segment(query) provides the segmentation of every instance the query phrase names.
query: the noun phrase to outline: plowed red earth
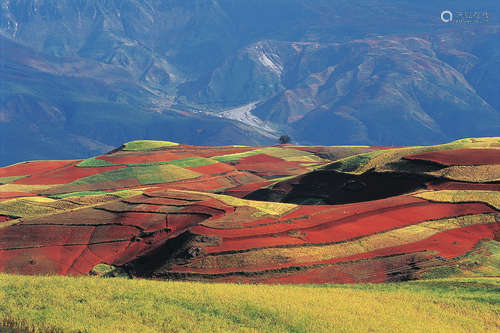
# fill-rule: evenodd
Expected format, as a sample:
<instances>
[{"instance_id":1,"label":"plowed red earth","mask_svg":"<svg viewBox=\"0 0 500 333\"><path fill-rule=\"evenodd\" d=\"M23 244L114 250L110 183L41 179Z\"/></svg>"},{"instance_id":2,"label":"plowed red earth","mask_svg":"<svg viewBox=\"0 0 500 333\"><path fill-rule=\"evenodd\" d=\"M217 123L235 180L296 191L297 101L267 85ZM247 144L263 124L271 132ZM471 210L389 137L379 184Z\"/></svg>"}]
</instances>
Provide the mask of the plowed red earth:
<instances>
[{"instance_id":1,"label":"plowed red earth","mask_svg":"<svg viewBox=\"0 0 500 333\"><path fill-rule=\"evenodd\" d=\"M0 177L21 176L32 175L53 170L79 161L66 160L64 161L37 161L20 163L2 168L0 168Z\"/></svg>"},{"instance_id":2,"label":"plowed red earth","mask_svg":"<svg viewBox=\"0 0 500 333\"><path fill-rule=\"evenodd\" d=\"M221 281L272 283L349 283L394 281L418 278L425 267L449 265L473 249L481 239L500 239L500 212L487 203L437 203L414 197L411 190L388 194L388 198L377 200L361 185L369 173L358 176L360 186L344 189L341 181L338 185L346 193L369 201L337 205L295 205L284 213L270 201L265 205L208 194L203 192L221 193L240 198L267 187L271 200L275 200L271 191L289 190L300 187L300 178L289 179L287 187L273 187L272 178L304 174L310 171L298 162L291 162L261 153L231 161L186 168L199 173L199 177L183 180L168 178L171 182L149 185L142 184L135 178L84 185L69 184L77 179L124 167L128 164L163 162L191 157L213 157L252 151L256 147L201 147L181 145L149 151L116 151L98 158L118 165L102 167L76 167L77 161L40 161L24 163L0 169L0 177L27 176L3 187L6 192L0 192L0 270L0 271L27 274L55 274L84 275L89 273L95 265L103 263L121 266L134 276L203 279ZM469 226L437 233L426 239L372 251L359 242L359 255L332 258L315 252L300 253L312 245L347 244L378 233L383 248L383 233L428 221L477 214L489 214L498 218L496 223ZM144 194L124 198L108 195L105 199L89 196L37 203L61 209L57 214L29 217L9 222L8 209L19 209L15 202L8 204L5 200L25 196L58 194L83 191L128 189L139 188ZM446 165L500 164L500 149L459 149L454 150L411 155L404 158L430 161ZM429 177L421 182L430 190L479 190L500 191L500 183L449 182L442 178ZM392 149L396 147L319 147L290 147L315 154L325 159L374 150ZM321 192L313 183L306 189L312 193L299 202L341 202L337 201L318 201L326 193ZM401 178L388 178L382 173L373 185L389 188ZM319 187L337 191L330 178L325 178ZM262 257L243 255L264 248L268 250ZM287 247L287 257L273 254L272 250ZM337 172L336 176L348 181L354 175ZM46 189L36 189L30 185L56 185ZM428 163L412 163L417 168Z\"/></svg>"},{"instance_id":3,"label":"plowed red earth","mask_svg":"<svg viewBox=\"0 0 500 333\"><path fill-rule=\"evenodd\" d=\"M9 200L15 198L24 197L35 196L35 194L34 193L26 192L0 192L0 202L5 200Z\"/></svg>"},{"instance_id":4,"label":"plowed red earth","mask_svg":"<svg viewBox=\"0 0 500 333\"><path fill-rule=\"evenodd\" d=\"M310 262L302 263L296 263L291 260L284 263L277 263L273 264L265 263L258 263L254 265L244 267L236 266L222 269L206 268L201 269L179 266L174 267L171 271L178 273L211 274L215 276L232 273L254 273L284 269L295 267L311 267L317 265L330 265L366 259L371 259L379 257L426 251L430 251L434 257L438 256L449 259L463 255L475 246L480 240L487 239L495 239L495 235L500 231L500 226L497 224L490 224L486 225L475 225L441 232L424 240L401 246L389 247L380 250L367 252L352 256L320 261L311 260ZM345 281L333 280L329 280L335 283L346 283ZM308 283L306 279L299 283ZM372 280L362 280L361 282L369 282Z\"/></svg>"},{"instance_id":5,"label":"plowed red earth","mask_svg":"<svg viewBox=\"0 0 500 333\"><path fill-rule=\"evenodd\" d=\"M12 184L35 185L47 185L66 184L81 178L97 174L122 168L126 166L116 166L94 167L77 167L75 163L68 166L62 167L58 169L44 172L42 173L17 180Z\"/></svg>"},{"instance_id":6,"label":"plowed red earth","mask_svg":"<svg viewBox=\"0 0 500 333\"><path fill-rule=\"evenodd\" d=\"M424 202L400 206L396 206L389 210L375 210L348 216L341 212L328 212L296 220L291 223L281 223L247 229L211 230L200 225L192 231L203 234L214 234L222 237L222 243L216 247L207 247L207 253L212 253L275 246L312 243L314 244L339 242L410 225L432 219L460 216L466 214L475 214L496 212L485 204L439 204ZM294 231L300 231L301 238L292 235Z\"/></svg>"},{"instance_id":7,"label":"plowed red earth","mask_svg":"<svg viewBox=\"0 0 500 333\"><path fill-rule=\"evenodd\" d=\"M231 172L235 170L235 168L224 163L215 163L213 164L187 168L190 170L203 174L209 175L223 173Z\"/></svg>"},{"instance_id":8,"label":"plowed red earth","mask_svg":"<svg viewBox=\"0 0 500 333\"><path fill-rule=\"evenodd\" d=\"M429 152L405 156L404 159L423 160L430 161L449 166L456 165L477 165L500 164L500 149L457 149L453 150L449 150Z\"/></svg>"}]
</instances>

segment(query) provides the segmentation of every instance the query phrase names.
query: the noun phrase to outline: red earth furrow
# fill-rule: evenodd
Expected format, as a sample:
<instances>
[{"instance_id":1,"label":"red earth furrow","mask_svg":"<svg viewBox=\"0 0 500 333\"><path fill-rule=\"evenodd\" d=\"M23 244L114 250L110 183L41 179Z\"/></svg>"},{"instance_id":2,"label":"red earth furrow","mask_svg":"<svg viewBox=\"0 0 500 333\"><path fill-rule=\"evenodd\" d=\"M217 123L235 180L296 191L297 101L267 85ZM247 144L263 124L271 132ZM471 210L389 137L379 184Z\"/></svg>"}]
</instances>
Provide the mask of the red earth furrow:
<instances>
[{"instance_id":1,"label":"red earth furrow","mask_svg":"<svg viewBox=\"0 0 500 333\"><path fill-rule=\"evenodd\" d=\"M495 239L496 235L500 232L500 224L496 224L476 225L444 231L436 234L424 240L399 246L389 247L374 251L370 251L351 256L320 261L313 261L299 264L292 262L281 264L277 263L273 264L265 264L242 267L231 267L222 269L206 268L201 269L188 267L176 266L170 271L177 273L214 274L224 274L238 272L258 272L281 269L300 266L326 265L365 259L369 259L377 257L416 252L429 251L435 251L435 255L439 255L445 258L452 258L464 255L465 253L469 251L482 239Z\"/></svg>"},{"instance_id":2,"label":"red earth furrow","mask_svg":"<svg viewBox=\"0 0 500 333\"><path fill-rule=\"evenodd\" d=\"M211 253L285 245L315 243L313 244L339 242L410 225L433 219L446 218L468 214L490 213L496 211L485 204L430 204L420 206L401 208L385 213L374 213L359 218L352 216L320 225L308 227L291 225L286 231L255 235L243 234L237 237L223 237L222 243L215 247L207 247L207 253ZM300 232L295 236L293 232ZM313 222L318 222L316 217Z\"/></svg>"},{"instance_id":3,"label":"red earth furrow","mask_svg":"<svg viewBox=\"0 0 500 333\"><path fill-rule=\"evenodd\" d=\"M228 229L215 229L202 226L193 227L192 231L196 233L217 235L222 237L226 240L243 240L267 236L276 239L276 234L294 231L307 232L307 240L311 242L324 242L339 241L331 239L347 235L358 237L362 235L416 223L431 219L436 219L469 214L475 214L485 212L496 212L493 208L481 203L454 204L448 203L433 203L419 199L393 206L382 205L378 210L373 205L371 210L357 211L353 211L347 208L345 210L340 206L334 210L330 209L317 213L312 216L305 216L298 218L293 215L295 220L291 222L285 220L285 216L275 222L283 221L282 223L250 228ZM336 235L334 237L328 235Z\"/></svg>"},{"instance_id":4,"label":"red earth furrow","mask_svg":"<svg viewBox=\"0 0 500 333\"><path fill-rule=\"evenodd\" d=\"M444 231L436 234L426 239L412 243L399 246L389 247L379 250L362 253L357 255L329 260L314 262L314 264L332 264L341 262L358 260L391 255L399 253L406 253L426 251L434 251L436 255L449 259L458 257L464 255L473 248L480 240L487 239L495 239L500 230L500 224L496 223L494 224L485 224L475 225Z\"/></svg>"},{"instance_id":5,"label":"red earth furrow","mask_svg":"<svg viewBox=\"0 0 500 333\"><path fill-rule=\"evenodd\" d=\"M450 166L455 165L468 165L472 166L477 165L488 165L500 164L500 149L455 149L449 150L428 152L404 156L404 158L410 160L424 160Z\"/></svg>"}]
</instances>

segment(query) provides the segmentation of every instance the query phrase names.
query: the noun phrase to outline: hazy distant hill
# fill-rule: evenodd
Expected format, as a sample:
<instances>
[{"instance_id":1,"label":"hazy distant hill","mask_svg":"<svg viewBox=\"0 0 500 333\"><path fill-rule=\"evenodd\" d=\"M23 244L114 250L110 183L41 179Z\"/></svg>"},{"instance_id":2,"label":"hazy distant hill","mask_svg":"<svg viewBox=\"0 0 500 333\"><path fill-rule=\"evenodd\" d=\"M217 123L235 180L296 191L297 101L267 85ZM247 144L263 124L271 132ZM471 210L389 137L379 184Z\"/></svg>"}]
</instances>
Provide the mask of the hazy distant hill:
<instances>
[{"instance_id":1,"label":"hazy distant hill","mask_svg":"<svg viewBox=\"0 0 500 333\"><path fill-rule=\"evenodd\" d=\"M495 1L483 1L477 11L489 13L489 23L447 24L440 21L441 10L463 11L471 9L471 3L464 1L426 2L404 1L251 0L247 1L217 0L173 1L146 0L84 1L62 0L0 0L0 129L4 134L0 143L0 165L28 159L84 157L109 150L125 141L142 138L175 140L193 144L271 144L284 132L302 144L374 144L379 145L428 144L448 141L461 137L498 135L500 131L500 35L499 4Z\"/></svg>"}]
</instances>

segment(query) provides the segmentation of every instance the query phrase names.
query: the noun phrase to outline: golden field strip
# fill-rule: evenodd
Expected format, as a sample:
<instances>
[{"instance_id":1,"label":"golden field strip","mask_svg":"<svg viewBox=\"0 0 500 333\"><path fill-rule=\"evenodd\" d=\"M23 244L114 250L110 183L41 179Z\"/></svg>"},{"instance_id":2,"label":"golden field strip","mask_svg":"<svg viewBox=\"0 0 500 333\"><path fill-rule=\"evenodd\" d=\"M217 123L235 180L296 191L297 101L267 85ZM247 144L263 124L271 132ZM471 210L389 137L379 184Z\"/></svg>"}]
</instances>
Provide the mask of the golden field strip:
<instances>
[{"instance_id":1,"label":"golden field strip","mask_svg":"<svg viewBox=\"0 0 500 333\"><path fill-rule=\"evenodd\" d=\"M91 332L496 332L500 331L500 278L455 279L429 280L402 283L347 285L252 285L167 281L133 280L118 278L43 276L21 276L0 274L0 327L14 327L35 332L68 332L72 331Z\"/></svg>"}]
</instances>

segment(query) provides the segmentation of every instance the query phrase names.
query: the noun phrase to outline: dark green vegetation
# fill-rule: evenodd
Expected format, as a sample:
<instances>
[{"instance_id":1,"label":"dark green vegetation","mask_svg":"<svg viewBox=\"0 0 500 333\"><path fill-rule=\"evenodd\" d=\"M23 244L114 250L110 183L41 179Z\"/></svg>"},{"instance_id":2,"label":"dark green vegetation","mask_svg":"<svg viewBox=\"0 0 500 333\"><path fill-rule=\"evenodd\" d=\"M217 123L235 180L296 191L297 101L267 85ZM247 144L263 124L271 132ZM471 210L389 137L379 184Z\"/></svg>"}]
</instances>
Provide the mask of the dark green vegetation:
<instances>
[{"instance_id":1,"label":"dark green vegetation","mask_svg":"<svg viewBox=\"0 0 500 333\"><path fill-rule=\"evenodd\" d=\"M148 138L202 145L237 144L274 144L282 134L288 134L299 144L327 144L411 145L442 143L461 137L498 135L500 121L499 72L500 39L498 29L498 1L482 1L480 9L490 13L489 23L445 25L438 17L444 7L457 12L470 8L470 1L421 2L403 1L250 0L237 2L230 0L161 1L157 0L88 1L56 0L3 0L0 9L0 130L4 139L0 141L0 166L21 160L79 158L106 152L126 141Z\"/></svg>"}]
</instances>

